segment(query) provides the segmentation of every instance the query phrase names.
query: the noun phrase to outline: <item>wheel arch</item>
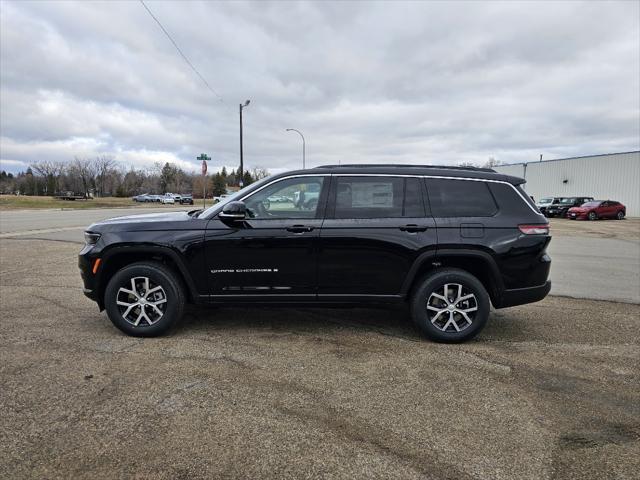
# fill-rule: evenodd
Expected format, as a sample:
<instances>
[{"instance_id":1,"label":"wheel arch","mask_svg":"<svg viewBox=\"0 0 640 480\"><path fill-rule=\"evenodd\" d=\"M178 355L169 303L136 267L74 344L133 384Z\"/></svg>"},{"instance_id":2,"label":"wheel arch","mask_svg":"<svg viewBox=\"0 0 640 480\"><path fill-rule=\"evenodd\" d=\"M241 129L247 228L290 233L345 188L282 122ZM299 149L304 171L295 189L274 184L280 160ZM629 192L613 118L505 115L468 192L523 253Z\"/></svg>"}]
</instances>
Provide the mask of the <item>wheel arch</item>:
<instances>
[{"instance_id":1,"label":"wheel arch","mask_svg":"<svg viewBox=\"0 0 640 480\"><path fill-rule=\"evenodd\" d=\"M114 247L108 250L101 255L103 265L101 269L97 284L97 301L100 309L104 310L104 295L107 284L114 274L122 268L133 263L144 261L150 261L159 262L170 268L176 275L183 286L186 298L190 302L195 303L199 297L192 277L178 254L170 248L156 245L151 245L147 246L122 246Z\"/></svg>"},{"instance_id":2,"label":"wheel arch","mask_svg":"<svg viewBox=\"0 0 640 480\"><path fill-rule=\"evenodd\" d=\"M423 253L416 260L412 266L402 287L402 295L409 298L423 276L442 268L458 268L472 274L482 283L494 305L500 305L504 284L497 265L493 257L488 253L481 250L469 249L438 249L437 252L433 251Z\"/></svg>"}]
</instances>

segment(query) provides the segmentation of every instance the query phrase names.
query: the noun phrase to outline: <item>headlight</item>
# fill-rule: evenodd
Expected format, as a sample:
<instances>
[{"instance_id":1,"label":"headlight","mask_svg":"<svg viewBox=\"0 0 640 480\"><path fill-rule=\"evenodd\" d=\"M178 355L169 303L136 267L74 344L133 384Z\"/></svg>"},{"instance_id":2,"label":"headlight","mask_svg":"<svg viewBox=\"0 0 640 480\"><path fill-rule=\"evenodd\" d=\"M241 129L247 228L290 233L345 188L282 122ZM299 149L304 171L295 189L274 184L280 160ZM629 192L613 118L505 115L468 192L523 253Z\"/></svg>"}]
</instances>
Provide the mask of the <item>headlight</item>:
<instances>
[{"instance_id":1,"label":"headlight","mask_svg":"<svg viewBox=\"0 0 640 480\"><path fill-rule=\"evenodd\" d=\"M97 243L101 236L101 234L97 233L88 232L84 232L85 243L88 245L94 245Z\"/></svg>"}]
</instances>

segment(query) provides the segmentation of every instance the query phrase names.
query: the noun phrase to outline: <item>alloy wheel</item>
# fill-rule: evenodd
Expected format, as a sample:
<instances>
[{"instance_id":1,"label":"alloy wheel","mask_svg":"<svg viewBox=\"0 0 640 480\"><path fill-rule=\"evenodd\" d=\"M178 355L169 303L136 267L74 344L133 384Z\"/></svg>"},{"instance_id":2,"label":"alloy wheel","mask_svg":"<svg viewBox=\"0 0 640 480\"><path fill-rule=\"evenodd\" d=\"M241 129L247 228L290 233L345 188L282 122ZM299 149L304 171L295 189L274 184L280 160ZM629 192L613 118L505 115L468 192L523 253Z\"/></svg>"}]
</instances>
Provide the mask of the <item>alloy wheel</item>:
<instances>
[{"instance_id":1,"label":"alloy wheel","mask_svg":"<svg viewBox=\"0 0 640 480\"><path fill-rule=\"evenodd\" d=\"M120 287L116 296L116 301L120 314L125 321L136 327L141 326L152 325L158 322L163 316L165 311L167 299L166 293L162 286L156 284L147 277L134 277L130 279L130 284L126 284Z\"/></svg>"},{"instance_id":2,"label":"alloy wheel","mask_svg":"<svg viewBox=\"0 0 640 480\"><path fill-rule=\"evenodd\" d=\"M455 283L448 283L431 293L428 299L427 304L428 316L430 321L435 327L444 332L460 332L471 326L478 310L478 304L476 296L462 285Z\"/></svg>"}]
</instances>

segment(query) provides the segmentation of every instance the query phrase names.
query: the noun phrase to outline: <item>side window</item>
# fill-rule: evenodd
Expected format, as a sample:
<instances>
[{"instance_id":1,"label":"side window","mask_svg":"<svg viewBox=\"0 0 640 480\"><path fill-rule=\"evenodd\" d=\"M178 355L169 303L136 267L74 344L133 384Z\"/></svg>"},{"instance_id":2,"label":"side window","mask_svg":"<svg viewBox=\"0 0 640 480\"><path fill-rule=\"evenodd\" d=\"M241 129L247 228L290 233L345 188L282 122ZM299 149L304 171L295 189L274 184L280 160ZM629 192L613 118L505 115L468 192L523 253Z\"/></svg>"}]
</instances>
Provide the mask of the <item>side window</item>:
<instances>
[{"instance_id":1,"label":"side window","mask_svg":"<svg viewBox=\"0 0 640 480\"><path fill-rule=\"evenodd\" d=\"M497 211L496 203L486 183L481 181L438 179L426 179L427 188L433 217L486 217L493 216Z\"/></svg>"},{"instance_id":2,"label":"side window","mask_svg":"<svg viewBox=\"0 0 640 480\"><path fill-rule=\"evenodd\" d=\"M324 177L296 177L282 180L268 186L244 199L250 217L258 219L282 219L315 218L320 196L324 182Z\"/></svg>"},{"instance_id":3,"label":"side window","mask_svg":"<svg viewBox=\"0 0 640 480\"><path fill-rule=\"evenodd\" d=\"M424 216L425 212L420 183L419 179L415 178L389 177L336 177L335 200L335 218L342 219L391 218Z\"/></svg>"}]
</instances>

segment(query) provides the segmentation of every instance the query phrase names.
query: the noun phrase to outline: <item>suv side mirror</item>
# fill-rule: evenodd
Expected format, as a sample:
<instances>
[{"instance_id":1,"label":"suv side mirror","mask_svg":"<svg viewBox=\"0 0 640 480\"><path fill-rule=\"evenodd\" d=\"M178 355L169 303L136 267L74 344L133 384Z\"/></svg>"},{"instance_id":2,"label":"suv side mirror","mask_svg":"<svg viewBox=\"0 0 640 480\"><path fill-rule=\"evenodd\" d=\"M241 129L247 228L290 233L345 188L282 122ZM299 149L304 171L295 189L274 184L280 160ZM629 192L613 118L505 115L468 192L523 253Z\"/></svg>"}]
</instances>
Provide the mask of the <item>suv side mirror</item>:
<instances>
[{"instance_id":1,"label":"suv side mirror","mask_svg":"<svg viewBox=\"0 0 640 480\"><path fill-rule=\"evenodd\" d=\"M222 211L217 215L222 219L227 219L231 220L236 221L244 220L246 218L247 208L245 203L241 201L232 201L225 205Z\"/></svg>"}]
</instances>

